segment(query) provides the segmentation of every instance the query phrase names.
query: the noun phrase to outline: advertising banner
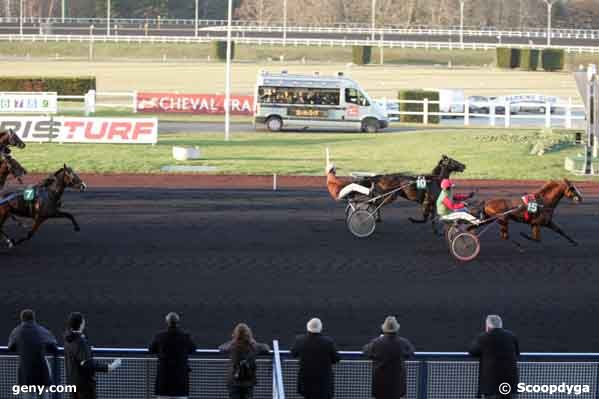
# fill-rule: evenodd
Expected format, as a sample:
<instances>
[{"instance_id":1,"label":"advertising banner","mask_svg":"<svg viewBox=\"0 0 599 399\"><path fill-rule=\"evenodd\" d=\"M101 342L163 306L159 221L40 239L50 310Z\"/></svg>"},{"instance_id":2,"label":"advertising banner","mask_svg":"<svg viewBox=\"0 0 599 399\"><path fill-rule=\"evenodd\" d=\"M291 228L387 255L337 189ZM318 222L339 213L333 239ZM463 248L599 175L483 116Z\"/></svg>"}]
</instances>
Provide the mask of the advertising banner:
<instances>
[{"instance_id":1,"label":"advertising banner","mask_svg":"<svg viewBox=\"0 0 599 399\"><path fill-rule=\"evenodd\" d=\"M28 113L45 114L53 114L57 113L58 107L58 98L57 93L41 92L25 92L21 93L15 92L0 92L0 114L20 114Z\"/></svg>"},{"instance_id":2,"label":"advertising banner","mask_svg":"<svg viewBox=\"0 0 599 399\"><path fill-rule=\"evenodd\" d=\"M26 142L88 143L125 144L156 144L158 140L158 118L105 118L71 117L0 117L0 131L12 129Z\"/></svg>"},{"instance_id":3,"label":"advertising banner","mask_svg":"<svg viewBox=\"0 0 599 399\"><path fill-rule=\"evenodd\" d=\"M225 96L214 94L191 94L137 92L137 111L141 113L180 113L221 115L225 114ZM232 95L230 109L232 115L253 115L254 105L254 97L245 95Z\"/></svg>"}]
</instances>

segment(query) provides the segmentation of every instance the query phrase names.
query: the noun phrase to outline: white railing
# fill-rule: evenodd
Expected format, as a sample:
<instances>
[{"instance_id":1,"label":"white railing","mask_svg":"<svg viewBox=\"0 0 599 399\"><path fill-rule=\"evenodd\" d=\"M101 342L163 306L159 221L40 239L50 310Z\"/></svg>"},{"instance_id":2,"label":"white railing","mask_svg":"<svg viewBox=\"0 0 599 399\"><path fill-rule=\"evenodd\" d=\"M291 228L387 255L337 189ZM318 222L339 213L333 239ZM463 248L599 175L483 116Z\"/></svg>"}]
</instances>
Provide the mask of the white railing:
<instances>
[{"instance_id":1,"label":"white railing","mask_svg":"<svg viewBox=\"0 0 599 399\"><path fill-rule=\"evenodd\" d=\"M556 127L575 128L575 122L585 120L586 116L584 105L569 98L565 101L538 103L536 112L521 111L522 103L512 102L480 101L472 102L468 100L448 103L435 100L390 100L386 98L381 98L374 101L388 108L387 114L390 118L401 121L402 116L412 115L421 116L424 124L429 124L433 117L448 118L463 118L463 126L472 126L475 119L478 122L485 120L486 126L511 128L520 120L526 122L526 126L552 128ZM137 114L137 92L97 92L92 90L84 95L59 95L59 112L74 111L90 115L102 109L112 110L117 109ZM410 111L402 110L402 104L418 104L423 111ZM432 111L433 105L437 105L440 111ZM389 110L389 106L397 108L397 110ZM530 110L531 106L524 106ZM70 103L77 100L79 103Z\"/></svg>"},{"instance_id":2,"label":"white railing","mask_svg":"<svg viewBox=\"0 0 599 399\"><path fill-rule=\"evenodd\" d=\"M388 111L389 118L398 117L401 122L401 115L411 115L422 116L423 124L428 124L433 116L444 117L463 117L463 126L470 126L473 118L486 118L490 127L502 126L508 128L513 127L513 120L527 120L527 126L548 128L557 127L574 128L574 122L586 120L584 104L574 103L570 97L567 102L551 102L539 103L536 107L539 111L535 112L519 111L524 107L530 109L530 106L524 106L520 103L506 102L471 102L467 100L461 102L443 103L443 107L450 110L455 109L462 110L457 112L443 111L431 111L431 105L437 105L440 109L442 102L425 99L420 101L414 100L389 100L383 99L376 101L379 103L398 106L399 111ZM420 104L422 111L402 111L402 104ZM529 123L532 121L539 121L538 125ZM497 123L502 119L502 124Z\"/></svg>"},{"instance_id":3,"label":"white railing","mask_svg":"<svg viewBox=\"0 0 599 399\"><path fill-rule=\"evenodd\" d=\"M378 40L321 39L303 38L286 38L235 37L233 41L242 44L265 46L282 46L280 45L331 47L366 46L372 46L390 48L406 48L440 50L492 50L506 45L499 43L478 43L468 42L464 43L452 42L411 41L382 39ZM182 36L149 36L97 35L93 34L85 35L54 35L36 34L30 35L8 34L1 34L0 41L17 42L47 42L124 43L149 43L153 44L180 43L188 44L197 43L206 43L216 40L225 41L226 36L204 36L200 37ZM549 46L526 43L527 44L508 44L514 48L526 48L543 49L547 48L562 49L568 53L574 53L599 54L599 46L553 45Z\"/></svg>"},{"instance_id":4,"label":"white railing","mask_svg":"<svg viewBox=\"0 0 599 399\"><path fill-rule=\"evenodd\" d=\"M464 34L478 36L498 36L531 38L536 37L546 37L547 28L543 27L531 27L505 28L501 29L494 27L464 26ZM287 31L327 33L328 32L343 33L372 33L370 23L336 23L331 25L304 24L300 27L288 26ZM377 28L375 32L383 32L384 34L395 33L439 35L454 35L459 34L461 28L457 26L429 26L409 25L405 26L397 25L386 25ZM111 18L111 24L124 25L136 25L141 26L148 24L153 26L164 25L178 25L194 27L196 21L192 19L181 19L153 17L155 18ZM108 21L104 18L75 18L67 17L63 20L59 17L48 18L24 17L23 24L29 24L82 25L88 26L92 24L99 26L105 26ZM599 29L560 28L556 28L551 30L554 38L594 39L599 37ZM273 31L277 29L282 29L284 25L282 21L272 21L264 22L248 20L232 20L234 27L246 27L250 29L258 28L264 31ZM221 27L227 25L227 20L199 19L197 24L202 27L210 26ZM0 24L19 24L20 17L0 17Z\"/></svg>"}]
</instances>

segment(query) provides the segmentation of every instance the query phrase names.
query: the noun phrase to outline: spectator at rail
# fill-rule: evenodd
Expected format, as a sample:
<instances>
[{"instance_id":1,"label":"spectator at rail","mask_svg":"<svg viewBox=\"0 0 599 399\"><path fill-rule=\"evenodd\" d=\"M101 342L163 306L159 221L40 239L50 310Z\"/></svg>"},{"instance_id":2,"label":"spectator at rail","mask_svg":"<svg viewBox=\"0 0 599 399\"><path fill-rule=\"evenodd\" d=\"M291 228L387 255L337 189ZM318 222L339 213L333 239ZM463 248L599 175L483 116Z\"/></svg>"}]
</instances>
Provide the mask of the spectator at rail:
<instances>
[{"instance_id":1,"label":"spectator at rail","mask_svg":"<svg viewBox=\"0 0 599 399\"><path fill-rule=\"evenodd\" d=\"M230 355L230 365L227 371L226 380L230 399L252 399L254 388L258 382L256 377L257 375L257 365L256 358L261 355L268 354L270 350L269 346L265 344L256 342L253 336L251 329L245 323L240 323L234 329L232 335L232 340L225 343L219 347L220 352Z\"/></svg>"},{"instance_id":2,"label":"spectator at rail","mask_svg":"<svg viewBox=\"0 0 599 399\"><path fill-rule=\"evenodd\" d=\"M57 341L53 334L45 328L37 323L34 310L27 309L20 312L20 319L21 323L11 332L8 342L8 350L19 354L19 361L17 377L17 384L21 386L25 385L32 386L43 386L47 387L52 384L53 378L46 357L47 354L55 354L57 351ZM47 393L40 396L38 393L22 394L21 398L31 398L35 397L44 398L48 398Z\"/></svg>"},{"instance_id":3,"label":"spectator at rail","mask_svg":"<svg viewBox=\"0 0 599 399\"><path fill-rule=\"evenodd\" d=\"M487 399L512 398L512 394L502 395L498 386L505 383L510 384L512 391L517 387L519 376L517 361L520 353L518 340L513 333L503 328L503 323L501 317L497 315L490 315L486 317L485 328L485 332L481 333L474 341L469 350L470 354L479 359L479 377L478 396Z\"/></svg>"},{"instance_id":4,"label":"spectator at rail","mask_svg":"<svg viewBox=\"0 0 599 399\"><path fill-rule=\"evenodd\" d=\"M317 318L313 318L307 324L307 334L297 337L291 351L292 356L299 359L299 370L297 380L297 392L306 399L330 399L334 397L334 375L332 365L338 363L340 359L334 341L329 337L322 335L323 326L321 320Z\"/></svg>"},{"instance_id":5,"label":"spectator at rail","mask_svg":"<svg viewBox=\"0 0 599 399\"><path fill-rule=\"evenodd\" d=\"M64 349L66 380L66 385L74 385L76 388L76 392L72 394L72 399L96 399L96 372L111 372L121 366L121 360L117 359L110 363L102 363L95 360L92 353L91 346L88 342L86 337L83 333L86 325L86 321L81 313L75 312L69 315L67 323L67 328L64 338Z\"/></svg>"},{"instance_id":6,"label":"spectator at rail","mask_svg":"<svg viewBox=\"0 0 599 399\"><path fill-rule=\"evenodd\" d=\"M407 373L405 361L414 355L414 348L410 341L398 335L400 325L394 316L389 316L385 320L382 326L382 335L376 338L363 348L364 355L373 361L372 392L372 396L377 399L398 399L406 397L407 393Z\"/></svg>"},{"instance_id":7,"label":"spectator at rail","mask_svg":"<svg viewBox=\"0 0 599 399\"><path fill-rule=\"evenodd\" d=\"M165 318L167 326L166 330L158 333L153 340L149 348L149 353L158 355L158 369L155 386L155 394L158 399L165 399L169 398L186 399L189 395L189 374L191 370L188 363L188 356L196 351L196 347L189 334L179 327L180 319L178 313L170 312Z\"/></svg>"}]
</instances>

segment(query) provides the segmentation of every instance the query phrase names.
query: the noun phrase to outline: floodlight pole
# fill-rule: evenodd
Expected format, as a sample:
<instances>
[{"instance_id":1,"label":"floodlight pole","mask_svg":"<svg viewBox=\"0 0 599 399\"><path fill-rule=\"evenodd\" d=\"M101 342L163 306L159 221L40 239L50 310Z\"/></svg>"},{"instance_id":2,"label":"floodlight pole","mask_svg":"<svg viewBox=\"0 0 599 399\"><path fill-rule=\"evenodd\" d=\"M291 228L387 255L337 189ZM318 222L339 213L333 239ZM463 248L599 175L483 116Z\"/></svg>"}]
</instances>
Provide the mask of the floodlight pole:
<instances>
[{"instance_id":1,"label":"floodlight pole","mask_svg":"<svg viewBox=\"0 0 599 399\"><path fill-rule=\"evenodd\" d=\"M229 142L230 136L230 110L231 88L231 66L232 46L231 42L232 38L232 15L233 9L232 4L232 0L228 0L228 14L227 37L226 65L226 81L225 104L225 140Z\"/></svg>"},{"instance_id":2,"label":"floodlight pole","mask_svg":"<svg viewBox=\"0 0 599 399\"><path fill-rule=\"evenodd\" d=\"M371 15L372 19L371 24L371 31L372 29L371 36L371 40L374 41L375 39L376 19L376 0L372 0L372 6Z\"/></svg>"},{"instance_id":3,"label":"floodlight pole","mask_svg":"<svg viewBox=\"0 0 599 399\"><path fill-rule=\"evenodd\" d=\"M111 0L107 0L107 20L106 35L109 36L110 36L110 28L111 10Z\"/></svg>"},{"instance_id":4,"label":"floodlight pole","mask_svg":"<svg viewBox=\"0 0 599 399\"><path fill-rule=\"evenodd\" d=\"M63 24L65 23L66 11L66 0L62 0L61 16L61 20Z\"/></svg>"},{"instance_id":5,"label":"floodlight pole","mask_svg":"<svg viewBox=\"0 0 599 399\"><path fill-rule=\"evenodd\" d=\"M552 12L553 4L557 1L555 0L544 0L547 6L547 46L551 46L551 41L552 21Z\"/></svg>"},{"instance_id":6,"label":"floodlight pole","mask_svg":"<svg viewBox=\"0 0 599 399\"><path fill-rule=\"evenodd\" d=\"M20 0L19 7L19 28L20 34L22 37L23 33L23 15L24 9L23 4L23 0Z\"/></svg>"},{"instance_id":7,"label":"floodlight pole","mask_svg":"<svg viewBox=\"0 0 599 399\"><path fill-rule=\"evenodd\" d=\"M465 0L460 0L460 44L462 44L463 46L464 40L464 12Z\"/></svg>"},{"instance_id":8,"label":"floodlight pole","mask_svg":"<svg viewBox=\"0 0 599 399\"><path fill-rule=\"evenodd\" d=\"M195 0L195 27L194 32L195 30L194 36L198 38L199 21L198 22L199 16L199 0Z\"/></svg>"},{"instance_id":9,"label":"floodlight pole","mask_svg":"<svg viewBox=\"0 0 599 399\"><path fill-rule=\"evenodd\" d=\"M286 46L287 36L287 21L288 17L287 0L283 0L283 45Z\"/></svg>"}]
</instances>

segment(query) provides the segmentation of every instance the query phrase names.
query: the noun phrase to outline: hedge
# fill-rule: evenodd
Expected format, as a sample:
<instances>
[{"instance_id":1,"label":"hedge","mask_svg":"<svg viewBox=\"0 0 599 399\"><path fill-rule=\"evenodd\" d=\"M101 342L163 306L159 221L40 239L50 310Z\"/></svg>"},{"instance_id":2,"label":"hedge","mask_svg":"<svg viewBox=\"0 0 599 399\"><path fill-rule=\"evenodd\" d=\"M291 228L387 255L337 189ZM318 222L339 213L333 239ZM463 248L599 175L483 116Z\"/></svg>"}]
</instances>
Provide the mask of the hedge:
<instances>
[{"instance_id":1,"label":"hedge","mask_svg":"<svg viewBox=\"0 0 599 399\"><path fill-rule=\"evenodd\" d=\"M365 65L371 63L372 51L372 46L353 46L352 51L352 60L355 65Z\"/></svg>"},{"instance_id":2,"label":"hedge","mask_svg":"<svg viewBox=\"0 0 599 399\"><path fill-rule=\"evenodd\" d=\"M212 54L214 59L221 61L226 61L227 57L227 41L214 41L213 44ZM235 43L233 40L231 43L231 59L234 60L235 50Z\"/></svg>"},{"instance_id":3,"label":"hedge","mask_svg":"<svg viewBox=\"0 0 599 399\"><path fill-rule=\"evenodd\" d=\"M0 77L0 91L13 92L56 92L60 95L82 95L86 93L90 90L96 90L96 78L91 76L87 77L6 77Z\"/></svg>"},{"instance_id":4,"label":"hedge","mask_svg":"<svg viewBox=\"0 0 599 399\"><path fill-rule=\"evenodd\" d=\"M399 92L398 99L404 101L420 101L427 99L430 101L439 101L439 92L435 91L413 90L403 90ZM416 103L408 103L400 102L400 108L402 112L423 112L424 104ZM402 114L400 118L402 122L423 123L424 119L423 115L406 115ZM429 115L428 120L429 124L438 124L440 120L439 115ZM428 108L428 112L439 112L439 103L429 103Z\"/></svg>"},{"instance_id":5,"label":"hedge","mask_svg":"<svg viewBox=\"0 0 599 399\"><path fill-rule=\"evenodd\" d=\"M539 61L540 51L536 49L522 49L520 52L520 68L525 70L532 71L536 71L539 65Z\"/></svg>"},{"instance_id":6,"label":"hedge","mask_svg":"<svg viewBox=\"0 0 599 399\"><path fill-rule=\"evenodd\" d=\"M508 69L517 68L520 64L520 50L512 48L496 48L497 62L497 67L502 68Z\"/></svg>"},{"instance_id":7,"label":"hedge","mask_svg":"<svg viewBox=\"0 0 599 399\"><path fill-rule=\"evenodd\" d=\"M546 49L542 51L542 66L545 71L558 71L564 69L565 58L565 54L564 50L550 49Z\"/></svg>"}]
</instances>

